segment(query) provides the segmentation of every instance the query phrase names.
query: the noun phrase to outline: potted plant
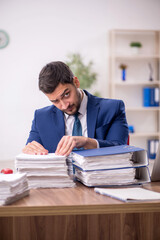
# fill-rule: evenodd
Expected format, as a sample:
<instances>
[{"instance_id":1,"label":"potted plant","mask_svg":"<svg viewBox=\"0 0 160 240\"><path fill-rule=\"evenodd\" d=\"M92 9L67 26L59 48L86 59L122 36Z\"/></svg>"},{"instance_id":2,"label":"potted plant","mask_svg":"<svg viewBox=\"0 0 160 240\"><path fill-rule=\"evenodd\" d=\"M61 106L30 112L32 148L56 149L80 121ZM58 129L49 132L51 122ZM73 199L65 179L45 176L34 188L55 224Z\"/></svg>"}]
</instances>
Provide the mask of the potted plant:
<instances>
[{"instance_id":1,"label":"potted plant","mask_svg":"<svg viewBox=\"0 0 160 240\"><path fill-rule=\"evenodd\" d=\"M88 64L84 64L83 60L80 54L78 53L68 54L68 61L67 59L66 63L70 68L75 76L79 79L80 83L80 87L83 89L85 89L90 88L92 84L96 82L97 78L97 73L93 72L92 69L93 62L91 60ZM98 96L99 94L98 92L94 93L94 94Z\"/></svg>"},{"instance_id":2,"label":"potted plant","mask_svg":"<svg viewBox=\"0 0 160 240\"><path fill-rule=\"evenodd\" d=\"M132 50L132 54L138 54L139 52L139 50L142 46L141 42L137 42L135 41L136 42L132 42L131 41L130 46Z\"/></svg>"}]
</instances>

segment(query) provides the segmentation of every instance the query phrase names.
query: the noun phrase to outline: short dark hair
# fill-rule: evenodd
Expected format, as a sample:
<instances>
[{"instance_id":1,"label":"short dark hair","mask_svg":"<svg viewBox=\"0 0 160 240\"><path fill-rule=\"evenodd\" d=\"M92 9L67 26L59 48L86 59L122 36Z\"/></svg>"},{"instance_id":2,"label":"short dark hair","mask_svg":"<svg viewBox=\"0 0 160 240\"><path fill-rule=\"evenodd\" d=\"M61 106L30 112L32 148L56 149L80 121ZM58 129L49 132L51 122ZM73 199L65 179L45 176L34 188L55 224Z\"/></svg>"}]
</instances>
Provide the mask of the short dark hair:
<instances>
[{"instance_id":1,"label":"short dark hair","mask_svg":"<svg viewBox=\"0 0 160 240\"><path fill-rule=\"evenodd\" d=\"M73 78L74 76L72 72L68 66L64 63L60 61L54 61L56 62L52 62L43 67L39 75L39 89L44 93L52 93L60 83L63 84L64 84L68 83L73 84Z\"/></svg>"}]
</instances>

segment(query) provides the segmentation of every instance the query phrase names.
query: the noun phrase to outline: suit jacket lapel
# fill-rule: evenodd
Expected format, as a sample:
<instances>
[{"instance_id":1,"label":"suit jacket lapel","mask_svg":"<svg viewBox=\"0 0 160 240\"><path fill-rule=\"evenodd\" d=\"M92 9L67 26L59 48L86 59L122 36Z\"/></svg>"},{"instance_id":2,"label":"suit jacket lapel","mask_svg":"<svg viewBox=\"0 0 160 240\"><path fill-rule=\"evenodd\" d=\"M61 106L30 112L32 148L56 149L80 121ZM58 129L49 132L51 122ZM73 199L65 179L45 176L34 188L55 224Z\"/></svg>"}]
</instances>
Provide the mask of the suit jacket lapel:
<instances>
[{"instance_id":1,"label":"suit jacket lapel","mask_svg":"<svg viewBox=\"0 0 160 240\"><path fill-rule=\"evenodd\" d=\"M63 112L56 108L53 110L53 116L55 125L54 125L55 127L54 132L55 130L54 134L56 133L57 136L59 140L65 135L65 128L64 117Z\"/></svg>"},{"instance_id":2,"label":"suit jacket lapel","mask_svg":"<svg viewBox=\"0 0 160 240\"><path fill-rule=\"evenodd\" d=\"M99 104L94 96L93 96L87 92L85 91L88 96L87 113L87 125L88 133L88 137L93 138L95 137L95 130L96 126L97 116L99 109Z\"/></svg>"}]
</instances>

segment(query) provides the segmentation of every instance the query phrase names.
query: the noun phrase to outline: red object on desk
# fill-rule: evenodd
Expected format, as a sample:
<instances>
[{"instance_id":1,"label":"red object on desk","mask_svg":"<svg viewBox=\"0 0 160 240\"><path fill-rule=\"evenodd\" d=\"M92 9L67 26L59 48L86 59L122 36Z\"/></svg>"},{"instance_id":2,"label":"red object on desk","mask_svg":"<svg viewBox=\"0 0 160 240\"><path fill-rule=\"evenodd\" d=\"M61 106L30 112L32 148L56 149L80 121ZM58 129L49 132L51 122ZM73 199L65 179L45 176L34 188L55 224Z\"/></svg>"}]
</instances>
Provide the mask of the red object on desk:
<instances>
[{"instance_id":1,"label":"red object on desk","mask_svg":"<svg viewBox=\"0 0 160 240\"><path fill-rule=\"evenodd\" d=\"M6 174L12 174L13 172L13 170L9 168L4 168L6 169L3 169L2 168L1 173Z\"/></svg>"}]
</instances>

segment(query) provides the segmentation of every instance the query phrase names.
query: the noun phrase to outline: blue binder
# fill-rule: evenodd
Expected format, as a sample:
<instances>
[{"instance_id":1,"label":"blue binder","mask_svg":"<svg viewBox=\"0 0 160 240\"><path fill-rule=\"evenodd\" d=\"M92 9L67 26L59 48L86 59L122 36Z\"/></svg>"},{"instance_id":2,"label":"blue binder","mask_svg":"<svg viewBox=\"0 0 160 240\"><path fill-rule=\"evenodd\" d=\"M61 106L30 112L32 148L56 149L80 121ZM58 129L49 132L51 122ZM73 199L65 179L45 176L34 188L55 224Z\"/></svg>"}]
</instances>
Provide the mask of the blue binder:
<instances>
[{"instance_id":1,"label":"blue binder","mask_svg":"<svg viewBox=\"0 0 160 240\"><path fill-rule=\"evenodd\" d=\"M150 98L151 92L150 88L145 87L144 89L143 87L143 106L145 107L149 107L150 105Z\"/></svg>"},{"instance_id":2,"label":"blue binder","mask_svg":"<svg viewBox=\"0 0 160 240\"><path fill-rule=\"evenodd\" d=\"M120 177L119 174L122 176L124 174L130 173L131 169L135 170L135 177L136 181L130 182L130 178L124 185L136 184L141 184L146 182L150 182L150 176L148 168L148 162L147 151L141 148L133 146L125 145L118 146L106 147L102 148L85 150L80 150L72 152L73 162L75 169L75 175L79 181L80 181L85 185L89 187L93 187L99 185L104 186L121 185L121 183L112 181L111 180L111 184L107 178L109 172L115 176L115 174ZM94 184L91 179L95 179L93 180L96 181L95 177L96 175L98 183L94 182ZM103 182L104 176L106 176L105 180ZM122 186L124 183L122 178L122 180ZM133 154L128 154L127 153L131 153ZM125 159L125 157L126 154L127 155ZM120 156L118 159L118 155Z\"/></svg>"},{"instance_id":3,"label":"blue binder","mask_svg":"<svg viewBox=\"0 0 160 240\"><path fill-rule=\"evenodd\" d=\"M110 155L126 153L140 151L144 151L144 149L142 148L137 147L128 145L117 145L119 146L115 146L100 148L84 150L80 150L74 151L72 152L80 155L84 157L101 156L106 155Z\"/></svg>"},{"instance_id":4,"label":"blue binder","mask_svg":"<svg viewBox=\"0 0 160 240\"><path fill-rule=\"evenodd\" d=\"M159 88L155 87L157 88L152 88L148 87L150 88L145 87L144 89L143 87L143 106L146 107L152 107L159 106Z\"/></svg>"},{"instance_id":5,"label":"blue binder","mask_svg":"<svg viewBox=\"0 0 160 240\"><path fill-rule=\"evenodd\" d=\"M154 107L155 105L155 88L150 88L150 100L149 98L150 102L150 105L148 106Z\"/></svg>"}]
</instances>

